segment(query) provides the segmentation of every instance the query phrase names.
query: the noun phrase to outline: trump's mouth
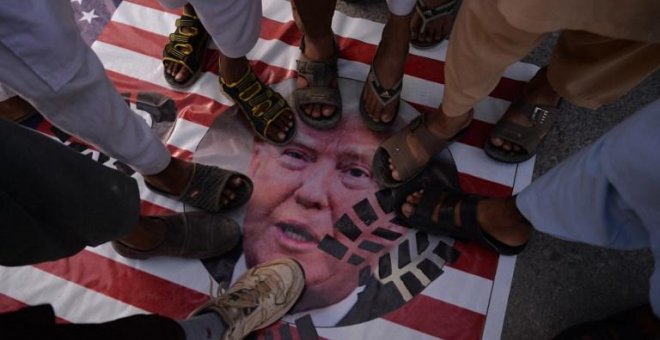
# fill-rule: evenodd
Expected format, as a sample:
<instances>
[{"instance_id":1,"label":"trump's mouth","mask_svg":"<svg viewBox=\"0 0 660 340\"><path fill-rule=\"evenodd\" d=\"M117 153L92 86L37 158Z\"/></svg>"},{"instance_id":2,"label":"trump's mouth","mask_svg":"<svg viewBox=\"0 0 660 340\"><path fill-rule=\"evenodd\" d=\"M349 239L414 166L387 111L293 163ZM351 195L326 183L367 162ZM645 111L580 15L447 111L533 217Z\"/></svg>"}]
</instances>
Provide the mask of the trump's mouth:
<instances>
[{"instance_id":1,"label":"trump's mouth","mask_svg":"<svg viewBox=\"0 0 660 340\"><path fill-rule=\"evenodd\" d=\"M316 246L319 242L314 235L307 231L305 226L294 224L281 222L276 224L276 226L281 232L282 237L286 243L293 244L301 246Z\"/></svg>"}]
</instances>

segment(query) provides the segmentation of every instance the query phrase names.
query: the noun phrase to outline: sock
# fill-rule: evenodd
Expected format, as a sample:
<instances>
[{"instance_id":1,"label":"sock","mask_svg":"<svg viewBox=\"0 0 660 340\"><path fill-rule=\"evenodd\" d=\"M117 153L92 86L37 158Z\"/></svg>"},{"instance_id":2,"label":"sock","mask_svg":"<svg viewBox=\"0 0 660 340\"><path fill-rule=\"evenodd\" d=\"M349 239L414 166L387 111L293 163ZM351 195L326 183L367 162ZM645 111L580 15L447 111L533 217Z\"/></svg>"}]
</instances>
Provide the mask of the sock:
<instances>
[{"instance_id":1,"label":"sock","mask_svg":"<svg viewBox=\"0 0 660 340\"><path fill-rule=\"evenodd\" d=\"M186 320L177 321L184 331L186 340L195 340L220 339L223 337L226 326L218 314L211 312L199 315L198 315Z\"/></svg>"}]
</instances>

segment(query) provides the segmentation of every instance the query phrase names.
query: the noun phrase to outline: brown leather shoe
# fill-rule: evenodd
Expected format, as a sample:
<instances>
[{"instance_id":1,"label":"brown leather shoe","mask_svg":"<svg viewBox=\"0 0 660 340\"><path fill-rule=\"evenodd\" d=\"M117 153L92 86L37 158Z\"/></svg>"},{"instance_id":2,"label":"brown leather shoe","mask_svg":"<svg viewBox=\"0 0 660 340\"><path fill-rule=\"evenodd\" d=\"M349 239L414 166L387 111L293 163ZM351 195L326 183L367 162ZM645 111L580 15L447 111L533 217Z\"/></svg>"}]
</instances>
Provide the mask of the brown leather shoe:
<instances>
[{"instance_id":1,"label":"brown leather shoe","mask_svg":"<svg viewBox=\"0 0 660 340\"><path fill-rule=\"evenodd\" d=\"M112 241L113 248L122 256L137 259L146 259L157 256L168 256L203 259L221 255L234 248L240 239L240 227L237 222L220 214L211 214L206 212L198 211L162 216L152 216L148 218L159 220L166 226L165 236L161 244L152 249L147 251L133 248L119 241Z\"/></svg>"}]
</instances>

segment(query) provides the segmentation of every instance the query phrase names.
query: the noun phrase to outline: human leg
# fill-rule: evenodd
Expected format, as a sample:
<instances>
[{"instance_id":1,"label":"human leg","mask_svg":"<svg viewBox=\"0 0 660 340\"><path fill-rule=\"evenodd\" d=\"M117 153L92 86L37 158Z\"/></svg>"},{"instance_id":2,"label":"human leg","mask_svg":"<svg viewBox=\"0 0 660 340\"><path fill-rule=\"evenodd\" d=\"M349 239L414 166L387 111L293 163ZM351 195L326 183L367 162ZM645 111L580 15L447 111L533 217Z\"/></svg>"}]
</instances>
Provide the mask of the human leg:
<instances>
[{"instance_id":1,"label":"human leg","mask_svg":"<svg viewBox=\"0 0 660 340\"><path fill-rule=\"evenodd\" d=\"M395 1L388 1L390 12L388 20L383 30L380 42L372 63L371 69L361 95L361 112L366 125L375 130L383 130L390 127L398 111L400 95L402 90L402 83L406 58L407 57L410 38L409 29L412 7L407 8Z\"/></svg>"},{"instance_id":2,"label":"human leg","mask_svg":"<svg viewBox=\"0 0 660 340\"><path fill-rule=\"evenodd\" d=\"M139 116L133 113L107 77L100 61L91 49L86 46L73 22L70 6L54 1L45 3L31 2L35 7L29 17L19 13L3 13L2 19L9 25L24 25L26 21L33 26L35 35L22 37L25 41L40 41L46 39L45 33L65 38L69 46L58 46L58 54L34 58L43 54L41 45L20 44L12 41L10 45L0 44L0 83L22 97L57 127L95 146L104 153L129 165L144 176L146 181L164 191L176 194L182 194L194 175L192 163L171 158L165 146ZM220 188L224 200L236 195L234 191L246 184L236 176L226 188ZM74 64L68 69L61 66Z\"/></svg>"},{"instance_id":3,"label":"human leg","mask_svg":"<svg viewBox=\"0 0 660 340\"><path fill-rule=\"evenodd\" d=\"M49 304L25 308L15 312L0 314L0 327L3 331L3 339L16 340L44 338L73 340L80 339L98 339L103 340L125 339L129 340L136 339L193 340L212 339L235 340L242 339L252 332L267 326L284 316L298 299L304 287L304 272L298 263L289 259L271 261L254 267L240 277L223 295L216 297L196 309L187 320L178 321L158 315L135 315L103 323L72 324L56 324L53 309Z\"/></svg>"},{"instance_id":4,"label":"human leg","mask_svg":"<svg viewBox=\"0 0 660 340\"><path fill-rule=\"evenodd\" d=\"M118 172L100 165L88 158L31 130L0 119L0 135L4 136L0 147L0 202L0 244L0 260L3 265L20 265L53 260L72 255L88 245L94 246L127 234L136 226L139 214L139 194L134 180Z\"/></svg>"},{"instance_id":5,"label":"human leg","mask_svg":"<svg viewBox=\"0 0 660 340\"><path fill-rule=\"evenodd\" d=\"M197 258L205 258L220 255L234 247L240 238L240 228L236 222L223 216L197 212L175 214L167 216L139 217L140 207L139 194L135 180L115 170L100 165L88 158L32 130L1 120L0 133L3 137L3 142L0 146L0 171L3 175L0 182L0 264L5 265L22 265L58 259L75 254L86 246L95 246L111 240L124 243L122 255L139 258L168 255Z\"/></svg>"},{"instance_id":6,"label":"human leg","mask_svg":"<svg viewBox=\"0 0 660 340\"><path fill-rule=\"evenodd\" d=\"M296 107L299 115L307 115L308 121L315 121L332 120L333 124L325 124L331 126L337 123L337 118L341 113L341 102L337 85L337 60L339 52L331 26L335 8L336 0L309 1L301 0L295 0L291 2L294 19L304 38L301 42L301 57L297 67L302 75L298 77L297 84L298 89L310 89L302 92L312 92L312 99L297 100ZM325 99L316 102L311 100L319 94Z\"/></svg>"},{"instance_id":7,"label":"human leg","mask_svg":"<svg viewBox=\"0 0 660 340\"><path fill-rule=\"evenodd\" d=\"M448 145L448 141L455 137L460 131L468 126L472 117L472 109L476 103L483 99L495 88L506 67L522 58L544 38L545 34L533 33L520 30L510 25L498 11L495 2L485 0L465 0L461 5L449 44L445 66L445 89L442 105L434 112L425 116L424 126L434 138L423 140L413 137L404 139L410 156L400 159L411 159L414 168L420 169L426 165L431 156L439 152ZM405 166L399 162L393 162L387 154L377 156L374 166L385 168L384 175L391 177L390 181L402 183L409 179L415 172L408 172L402 175L397 169Z\"/></svg>"},{"instance_id":8,"label":"human leg","mask_svg":"<svg viewBox=\"0 0 660 340\"><path fill-rule=\"evenodd\" d=\"M221 1L205 0L189 0L200 20L219 50L219 60L220 82L226 94L236 102L252 125L255 132L259 137L276 144L284 144L290 141L295 133L295 123L293 113L281 95L275 92L268 86L259 80L250 68L246 55L255 45L259 36L262 11L260 0L225 0Z\"/></svg>"},{"instance_id":9,"label":"human leg","mask_svg":"<svg viewBox=\"0 0 660 340\"><path fill-rule=\"evenodd\" d=\"M418 48L430 48L440 43L449 36L455 17L460 5L460 0L416 0L415 8L410 25L411 44Z\"/></svg>"},{"instance_id":10,"label":"human leg","mask_svg":"<svg viewBox=\"0 0 660 340\"><path fill-rule=\"evenodd\" d=\"M208 33L202 24L194 9L190 4L186 3L183 7L183 14L175 23L176 28L174 32L170 34L168 44L165 45L163 52L163 59L164 73L166 81L173 86L184 88L191 85L201 73L207 49L208 37ZM161 2L161 5L167 6Z\"/></svg>"},{"instance_id":11,"label":"human leg","mask_svg":"<svg viewBox=\"0 0 660 340\"><path fill-rule=\"evenodd\" d=\"M657 204L660 200L660 159L657 152L660 142L657 132L660 127L660 101L655 101L611 130L592 145L569 158L535 181L518 195L516 202L518 209L538 230L563 239L618 249L635 249L650 247L656 260L656 267L651 279L651 304L656 314L660 315L660 235L657 228L660 222Z\"/></svg>"},{"instance_id":12,"label":"human leg","mask_svg":"<svg viewBox=\"0 0 660 340\"><path fill-rule=\"evenodd\" d=\"M537 143L541 141L553 123L546 124L540 133L533 132L534 127L542 125L538 120L539 116L520 108L525 104L533 108L538 107L559 113L557 109L560 98L577 105L593 109L617 99L626 94L629 90L655 71L660 68L660 44L610 38L583 31L563 31L559 38L547 69L542 69L523 90L519 97L507 111L494 130L486 147L487 154L501 161L518 162L534 156ZM531 144L524 142L525 138L516 138L515 134L532 135L535 142ZM513 134L506 132L513 129Z\"/></svg>"},{"instance_id":13,"label":"human leg","mask_svg":"<svg viewBox=\"0 0 660 340\"><path fill-rule=\"evenodd\" d=\"M618 99L628 93L631 89L660 68L660 44L639 41L616 39L582 31L564 31L559 37L548 66L548 81L552 88L564 99L576 105L594 109Z\"/></svg>"}]
</instances>

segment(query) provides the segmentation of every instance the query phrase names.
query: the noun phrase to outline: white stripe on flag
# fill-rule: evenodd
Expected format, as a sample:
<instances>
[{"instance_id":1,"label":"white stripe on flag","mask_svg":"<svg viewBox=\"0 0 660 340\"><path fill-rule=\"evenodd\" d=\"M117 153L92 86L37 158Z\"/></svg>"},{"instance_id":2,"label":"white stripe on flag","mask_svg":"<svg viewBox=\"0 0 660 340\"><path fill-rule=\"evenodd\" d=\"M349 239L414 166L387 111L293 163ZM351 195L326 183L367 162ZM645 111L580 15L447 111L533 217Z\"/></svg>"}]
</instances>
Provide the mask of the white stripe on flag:
<instances>
[{"instance_id":1,"label":"white stripe on flag","mask_svg":"<svg viewBox=\"0 0 660 340\"><path fill-rule=\"evenodd\" d=\"M511 187L514 182L516 164L504 164L491 159L484 153L483 149L474 147L463 143L454 143L449 148L454 158L458 171L464 173L496 183Z\"/></svg>"},{"instance_id":2,"label":"white stripe on flag","mask_svg":"<svg viewBox=\"0 0 660 340\"><path fill-rule=\"evenodd\" d=\"M422 293L435 299L443 301L480 314L486 314L491 296L491 290L494 282L482 277L459 270L445 265L443 268L444 273L431 283ZM472 294L465 294L468 290Z\"/></svg>"},{"instance_id":3,"label":"white stripe on flag","mask_svg":"<svg viewBox=\"0 0 660 340\"><path fill-rule=\"evenodd\" d=\"M96 41L92 47L97 54L107 70L115 72L140 80L148 82L167 88L182 92L194 93L214 100L226 105L231 105L231 101L221 94L217 76L215 74L208 72L203 73L196 83L184 90L175 89L168 84L163 75L163 66L161 60L118 46L105 43L101 41Z\"/></svg>"},{"instance_id":4,"label":"white stripe on flag","mask_svg":"<svg viewBox=\"0 0 660 340\"><path fill-rule=\"evenodd\" d=\"M482 339L487 340L493 340L500 339L503 327L506 310L507 302L509 295L517 256L499 256L496 274L487 315L486 318Z\"/></svg>"},{"instance_id":5,"label":"white stripe on flag","mask_svg":"<svg viewBox=\"0 0 660 340\"><path fill-rule=\"evenodd\" d=\"M174 32L175 26L175 20L179 18L178 15L148 7L133 3L129 1L123 1L114 13L112 17L112 21L132 26L143 30L152 32L167 37L169 34Z\"/></svg>"},{"instance_id":6,"label":"white stripe on flag","mask_svg":"<svg viewBox=\"0 0 660 340\"><path fill-rule=\"evenodd\" d=\"M174 257L158 257L146 260L137 260L126 258L117 254L109 242L96 247L87 247L86 249L91 252L158 277L172 282L204 294L208 294L210 281L208 272L199 260L178 258Z\"/></svg>"},{"instance_id":7,"label":"white stripe on flag","mask_svg":"<svg viewBox=\"0 0 660 340\"><path fill-rule=\"evenodd\" d=\"M111 320L135 314L143 314L148 313L141 309L104 295L31 266L21 267L0 267L0 292L22 302L32 305L41 304L52 304L56 315L72 322L99 322Z\"/></svg>"}]
</instances>

